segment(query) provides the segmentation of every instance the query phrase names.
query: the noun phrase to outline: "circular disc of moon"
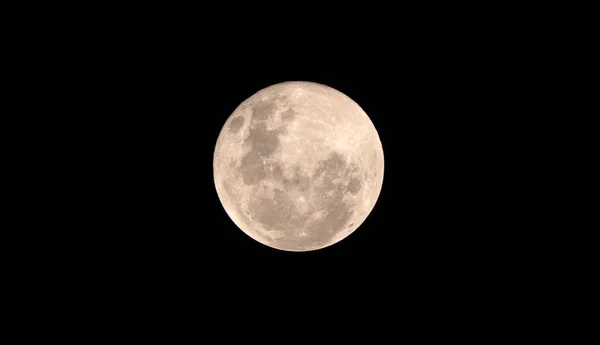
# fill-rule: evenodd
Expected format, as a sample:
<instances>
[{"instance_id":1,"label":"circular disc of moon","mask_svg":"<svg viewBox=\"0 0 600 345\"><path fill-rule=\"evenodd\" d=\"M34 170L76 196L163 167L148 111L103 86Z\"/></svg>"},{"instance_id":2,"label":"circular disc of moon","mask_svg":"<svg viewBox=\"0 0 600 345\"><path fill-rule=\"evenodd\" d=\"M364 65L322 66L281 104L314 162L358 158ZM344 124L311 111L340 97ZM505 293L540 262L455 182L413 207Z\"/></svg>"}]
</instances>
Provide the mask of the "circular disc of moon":
<instances>
[{"instance_id":1,"label":"circular disc of moon","mask_svg":"<svg viewBox=\"0 0 600 345\"><path fill-rule=\"evenodd\" d=\"M255 240L270 247L287 251L309 251L324 248L343 240L361 225L372 210L379 196L383 184L384 162L382 145L374 125L361 107L346 95L328 86L310 82L284 82L264 88L241 103L226 121L217 139L213 164L215 185L218 196L227 214L242 231Z\"/></svg>"}]
</instances>

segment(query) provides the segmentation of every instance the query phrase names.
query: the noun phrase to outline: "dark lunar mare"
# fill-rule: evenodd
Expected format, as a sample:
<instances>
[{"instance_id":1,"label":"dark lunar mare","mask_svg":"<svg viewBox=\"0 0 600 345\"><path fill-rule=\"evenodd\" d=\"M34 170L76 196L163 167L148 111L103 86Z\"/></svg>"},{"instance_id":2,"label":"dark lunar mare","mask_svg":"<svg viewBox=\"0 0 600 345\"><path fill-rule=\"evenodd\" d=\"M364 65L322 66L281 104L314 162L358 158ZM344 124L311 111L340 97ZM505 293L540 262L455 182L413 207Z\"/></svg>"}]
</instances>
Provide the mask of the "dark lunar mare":
<instances>
[{"instance_id":1,"label":"dark lunar mare","mask_svg":"<svg viewBox=\"0 0 600 345\"><path fill-rule=\"evenodd\" d=\"M236 116L231 122L229 126L229 129L230 133L235 134L239 132L239 131L242 127L245 121L243 117L241 116Z\"/></svg>"},{"instance_id":2,"label":"dark lunar mare","mask_svg":"<svg viewBox=\"0 0 600 345\"><path fill-rule=\"evenodd\" d=\"M249 148L249 152L242 157L241 164L239 168L242 175L243 180L246 185L254 185L263 180L266 176L266 169L264 159L270 156L276 151L280 144L279 137L283 130L282 129L268 130L264 122L274 110L275 106L274 102L268 100L254 105L251 120L251 124L249 128L249 134L242 144Z\"/></svg>"}]
</instances>

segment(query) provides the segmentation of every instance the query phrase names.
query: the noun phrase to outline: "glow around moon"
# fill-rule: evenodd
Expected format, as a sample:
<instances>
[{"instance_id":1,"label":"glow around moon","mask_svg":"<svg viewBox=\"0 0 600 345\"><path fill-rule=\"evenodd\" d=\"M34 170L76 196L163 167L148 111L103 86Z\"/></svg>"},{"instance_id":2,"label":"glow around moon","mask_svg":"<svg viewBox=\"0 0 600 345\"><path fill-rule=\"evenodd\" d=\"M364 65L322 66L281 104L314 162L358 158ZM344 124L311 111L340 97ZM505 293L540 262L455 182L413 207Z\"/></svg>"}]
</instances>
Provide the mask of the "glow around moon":
<instances>
[{"instance_id":1,"label":"glow around moon","mask_svg":"<svg viewBox=\"0 0 600 345\"><path fill-rule=\"evenodd\" d=\"M362 224L374 207L382 187L384 168L383 150L377 131L369 118L359 105L342 93L325 85L308 82L285 82L262 89L241 103L225 123L217 140L213 162L215 186L222 205L234 223L250 237L267 246L288 251L308 251L327 247L345 238Z\"/></svg>"}]
</instances>

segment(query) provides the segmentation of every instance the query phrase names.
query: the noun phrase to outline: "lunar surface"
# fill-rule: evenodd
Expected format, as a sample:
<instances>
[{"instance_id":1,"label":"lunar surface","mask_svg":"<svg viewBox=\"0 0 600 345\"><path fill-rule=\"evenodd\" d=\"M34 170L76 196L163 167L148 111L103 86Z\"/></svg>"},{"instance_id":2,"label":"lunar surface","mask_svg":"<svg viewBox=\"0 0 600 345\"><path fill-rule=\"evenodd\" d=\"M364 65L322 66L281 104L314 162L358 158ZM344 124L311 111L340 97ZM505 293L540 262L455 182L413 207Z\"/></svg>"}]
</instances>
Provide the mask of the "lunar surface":
<instances>
[{"instance_id":1,"label":"lunar surface","mask_svg":"<svg viewBox=\"0 0 600 345\"><path fill-rule=\"evenodd\" d=\"M221 131L216 144L213 163L216 191L225 210L235 224L250 237L267 246L288 251L308 251L320 249L339 242L357 229L371 212L379 196L383 184L384 162L382 145L375 127L361 107L346 95L328 86L310 82L285 82L262 89L241 103L227 120Z\"/></svg>"}]
</instances>

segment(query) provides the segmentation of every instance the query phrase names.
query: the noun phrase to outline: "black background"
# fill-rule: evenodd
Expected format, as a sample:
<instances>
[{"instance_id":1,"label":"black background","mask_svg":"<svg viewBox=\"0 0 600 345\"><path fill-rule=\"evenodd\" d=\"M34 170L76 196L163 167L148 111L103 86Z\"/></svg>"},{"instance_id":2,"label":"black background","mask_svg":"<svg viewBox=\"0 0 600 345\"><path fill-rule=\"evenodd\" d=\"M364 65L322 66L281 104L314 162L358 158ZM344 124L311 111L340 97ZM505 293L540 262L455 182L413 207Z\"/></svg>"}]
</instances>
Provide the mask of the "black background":
<instances>
[{"instance_id":1,"label":"black background","mask_svg":"<svg viewBox=\"0 0 600 345\"><path fill-rule=\"evenodd\" d=\"M287 278L302 281L318 280L348 272L347 279L364 281L370 275L394 281L407 274L412 279L439 279L464 275L462 279L473 279L498 263L494 256L505 233L499 232L501 221L490 200L503 181L490 177L501 169L488 159L495 149L486 139L495 135L494 123L498 105L488 101L489 90L480 79L496 77L495 67L468 59L473 52L467 46L457 58L449 54L449 50L461 50L455 44L450 47L423 48L416 42L404 49L386 49L358 41L345 43L340 46L276 45L251 42L247 45L226 47L202 43L187 46L184 41L170 40L138 51L118 64L116 86L106 91L109 98L123 98L110 118L113 133L118 133L115 159L120 159L113 172L122 188L114 196L121 219L114 231L119 258L136 266L140 272L160 272L178 277L221 274L235 281L237 276L258 277L267 281ZM212 160L216 140L223 124L239 103L257 91L272 84L292 80L314 81L336 88L356 101L371 118L380 135L385 155L385 168L383 188L373 212L356 232L336 245L310 253L289 253L270 248L253 241L234 225L219 202L213 182Z\"/></svg>"},{"instance_id":2,"label":"black background","mask_svg":"<svg viewBox=\"0 0 600 345\"><path fill-rule=\"evenodd\" d=\"M291 309L301 310L319 302L341 303L352 309L358 305L418 303L452 303L497 289L508 283L499 277L515 273L514 268L525 242L513 215L526 211L510 203L511 178L520 172L503 163L513 135L502 130L508 126L519 127L519 121L505 100L521 97L512 84L514 61L521 57L500 48L503 43L493 26L483 30L481 21L465 24L426 10L422 16L372 17L369 22L350 19L325 25L301 25L284 17L270 21L210 20L210 11L202 17L135 14L135 20L108 21L65 43L74 53L58 56L71 72L68 81L73 110L80 114L75 134L80 140L67 144L79 156L70 177L83 180L74 199L73 226L82 230L63 238L71 253L64 258L101 291L115 291L141 303L157 295L198 306L213 298L219 301L292 303ZM353 234L335 245L314 252L296 253L269 248L251 239L235 226L221 205L214 186L212 165L215 143L225 121L242 101L261 89L275 83L297 80L326 84L348 95L366 111L378 131L384 150L385 168L382 192L371 214Z\"/></svg>"},{"instance_id":3,"label":"black background","mask_svg":"<svg viewBox=\"0 0 600 345\"><path fill-rule=\"evenodd\" d=\"M545 171L533 169L542 154L554 154L534 134L561 135L539 126L549 119L538 106L555 104L548 96L536 98L537 87L556 78L545 54L531 54L544 36L553 49L554 36L530 19L544 17L540 9L477 8L473 5L394 4L388 8L360 3L328 8L303 2L271 6L263 11L253 2L247 11L242 4L226 3L223 10L206 3L186 6L151 4L79 8L49 4L56 17L39 5L24 12L44 18L41 25L11 28L31 32L14 53L26 67L6 66L21 76L13 90L29 90L20 110L27 134L13 145L33 145L32 156L23 155L23 161L34 161L34 169L25 171L22 198L36 206L21 217L23 243L8 265L28 264L16 280L31 302L44 320L57 320L58 313L68 313L75 321L60 326L97 326L91 336L115 329L153 336L171 322L175 329L198 331L197 338L223 327L218 337L257 335L265 339L276 337L271 332L284 331L288 340L330 330L354 337L372 320L378 329L368 335L370 343L379 333L399 337L412 330L418 337L467 333L498 325L489 335L507 334L504 328L528 328L535 310L552 310L546 282L534 284L538 277L559 267L563 248L544 243L550 232L538 222L556 218L538 201L555 193ZM213 179L213 156L216 140L225 121L242 101L268 85L293 79L326 84L348 95L366 111L378 131L384 150L385 168L382 192L370 216L352 235L330 247L307 253L283 252L255 242L234 225L219 202ZM30 129L42 133L34 144L29 143ZM543 252L560 253L555 263ZM250 325L250 331L240 331L239 325Z\"/></svg>"}]
</instances>

